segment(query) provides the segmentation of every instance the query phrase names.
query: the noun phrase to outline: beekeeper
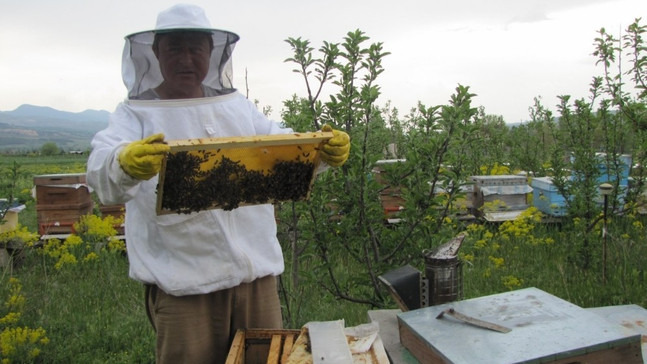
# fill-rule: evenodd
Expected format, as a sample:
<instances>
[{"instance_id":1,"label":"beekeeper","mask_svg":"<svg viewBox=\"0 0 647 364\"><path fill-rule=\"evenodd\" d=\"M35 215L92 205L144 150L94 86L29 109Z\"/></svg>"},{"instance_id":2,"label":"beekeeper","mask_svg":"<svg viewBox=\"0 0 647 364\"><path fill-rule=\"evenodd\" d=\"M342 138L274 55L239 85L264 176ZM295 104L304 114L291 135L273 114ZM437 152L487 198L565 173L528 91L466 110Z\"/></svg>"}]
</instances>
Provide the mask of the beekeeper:
<instances>
[{"instance_id":1,"label":"beekeeper","mask_svg":"<svg viewBox=\"0 0 647 364\"><path fill-rule=\"evenodd\" d=\"M212 28L203 10L193 5L177 5L159 13L155 29L126 36L121 75L128 90L128 99L119 104L110 117L109 126L94 136L87 169L87 179L103 204L126 204L125 228L130 277L145 284L147 312L157 335L156 356L157 363L224 363L233 336L238 328L281 328L282 320L276 278L284 269L283 255L276 235L274 210L271 204L240 207L231 211L218 209L189 214L156 215L156 187L162 159L169 149L164 140L292 133L290 129L268 119L232 85L231 54L239 37L234 33ZM342 165L348 156L349 140L347 133L334 130L334 137L322 147L321 159L333 166Z\"/></svg>"}]
</instances>

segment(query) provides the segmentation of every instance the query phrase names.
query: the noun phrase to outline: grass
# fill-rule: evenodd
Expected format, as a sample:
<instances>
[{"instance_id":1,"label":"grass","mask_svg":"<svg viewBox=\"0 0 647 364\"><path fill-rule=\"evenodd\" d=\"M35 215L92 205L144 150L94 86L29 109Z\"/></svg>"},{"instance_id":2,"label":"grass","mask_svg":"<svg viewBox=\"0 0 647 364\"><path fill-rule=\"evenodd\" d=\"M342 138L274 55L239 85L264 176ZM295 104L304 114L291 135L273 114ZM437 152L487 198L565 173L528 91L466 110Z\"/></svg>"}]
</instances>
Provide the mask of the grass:
<instances>
[{"instance_id":1,"label":"grass","mask_svg":"<svg viewBox=\"0 0 647 364\"><path fill-rule=\"evenodd\" d=\"M63 363L154 363L154 333L144 310L143 286L129 279L127 274L128 266L127 258L119 254L102 254L99 260L75 266L69 266L59 270L54 269L50 258L30 250L16 275L22 283L27 303L24 315L24 323L31 327L44 327L51 342L43 348L40 357L42 362Z\"/></svg>"}]
</instances>

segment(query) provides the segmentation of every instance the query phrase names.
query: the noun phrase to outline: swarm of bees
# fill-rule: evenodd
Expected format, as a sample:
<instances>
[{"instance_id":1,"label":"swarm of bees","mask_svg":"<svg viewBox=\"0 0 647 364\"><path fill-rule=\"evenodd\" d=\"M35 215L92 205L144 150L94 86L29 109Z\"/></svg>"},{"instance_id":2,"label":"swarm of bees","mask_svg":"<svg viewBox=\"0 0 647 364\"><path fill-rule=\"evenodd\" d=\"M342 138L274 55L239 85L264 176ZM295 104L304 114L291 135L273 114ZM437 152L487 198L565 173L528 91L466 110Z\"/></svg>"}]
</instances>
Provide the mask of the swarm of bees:
<instances>
[{"instance_id":1,"label":"swarm of bees","mask_svg":"<svg viewBox=\"0 0 647 364\"><path fill-rule=\"evenodd\" d=\"M313 162L297 159L290 161L276 161L272 169L266 172L261 170L249 170L239 161L235 161L223 155L211 168L204 170L202 165L212 157L211 151L199 151L195 153L181 151L168 154L166 162L166 173L164 177L163 190L161 205L162 209L187 214L212 208L221 208L226 211L230 211L242 205L269 203L276 201L299 200L307 197L315 167Z\"/></svg>"}]
</instances>

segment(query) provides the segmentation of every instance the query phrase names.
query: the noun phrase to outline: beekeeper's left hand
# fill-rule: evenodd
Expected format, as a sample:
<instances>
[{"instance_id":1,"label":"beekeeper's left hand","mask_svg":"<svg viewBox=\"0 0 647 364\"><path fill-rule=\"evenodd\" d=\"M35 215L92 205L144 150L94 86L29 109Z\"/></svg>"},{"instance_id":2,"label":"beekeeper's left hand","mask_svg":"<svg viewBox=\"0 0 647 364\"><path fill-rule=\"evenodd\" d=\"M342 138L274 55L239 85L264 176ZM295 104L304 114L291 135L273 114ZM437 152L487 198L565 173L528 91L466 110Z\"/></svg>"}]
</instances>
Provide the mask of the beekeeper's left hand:
<instances>
[{"instance_id":1,"label":"beekeeper's left hand","mask_svg":"<svg viewBox=\"0 0 647 364\"><path fill-rule=\"evenodd\" d=\"M350 137L346 132L338 130L334 130L331 125L327 124L323 126L322 131L327 132L333 132L333 137L325 142L322 147L320 155L322 160L332 167L338 167L344 164L348 158L350 149Z\"/></svg>"}]
</instances>

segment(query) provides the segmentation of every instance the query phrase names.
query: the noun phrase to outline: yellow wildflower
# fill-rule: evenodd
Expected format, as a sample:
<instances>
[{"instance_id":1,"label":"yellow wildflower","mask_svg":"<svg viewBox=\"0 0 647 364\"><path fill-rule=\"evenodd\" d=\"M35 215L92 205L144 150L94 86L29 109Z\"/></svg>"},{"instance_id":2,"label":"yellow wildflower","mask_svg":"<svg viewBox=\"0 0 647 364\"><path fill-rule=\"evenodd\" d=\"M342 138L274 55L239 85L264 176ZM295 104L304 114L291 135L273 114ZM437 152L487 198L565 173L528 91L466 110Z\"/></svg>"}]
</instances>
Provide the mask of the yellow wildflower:
<instances>
[{"instance_id":1,"label":"yellow wildflower","mask_svg":"<svg viewBox=\"0 0 647 364\"><path fill-rule=\"evenodd\" d=\"M94 252L90 252L83 258L83 262L87 262L91 261L98 260L99 256Z\"/></svg>"},{"instance_id":2,"label":"yellow wildflower","mask_svg":"<svg viewBox=\"0 0 647 364\"><path fill-rule=\"evenodd\" d=\"M491 256L489 256L489 260L494 264L497 269L503 266L504 262L504 258L499 258Z\"/></svg>"},{"instance_id":3,"label":"yellow wildflower","mask_svg":"<svg viewBox=\"0 0 647 364\"><path fill-rule=\"evenodd\" d=\"M518 288L522 285L522 281L515 277L511 275L509 275L502 278L504 286L508 289L511 290Z\"/></svg>"}]
</instances>

